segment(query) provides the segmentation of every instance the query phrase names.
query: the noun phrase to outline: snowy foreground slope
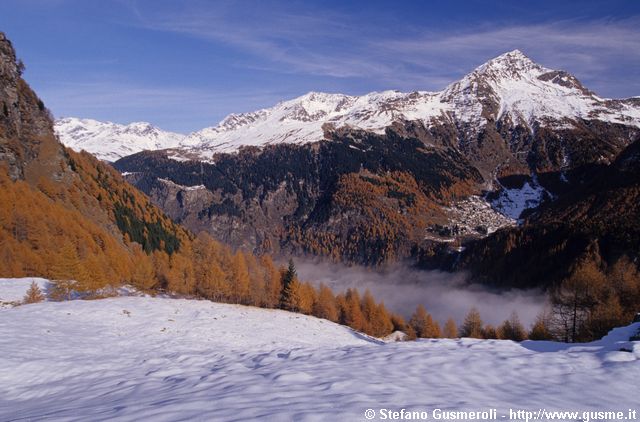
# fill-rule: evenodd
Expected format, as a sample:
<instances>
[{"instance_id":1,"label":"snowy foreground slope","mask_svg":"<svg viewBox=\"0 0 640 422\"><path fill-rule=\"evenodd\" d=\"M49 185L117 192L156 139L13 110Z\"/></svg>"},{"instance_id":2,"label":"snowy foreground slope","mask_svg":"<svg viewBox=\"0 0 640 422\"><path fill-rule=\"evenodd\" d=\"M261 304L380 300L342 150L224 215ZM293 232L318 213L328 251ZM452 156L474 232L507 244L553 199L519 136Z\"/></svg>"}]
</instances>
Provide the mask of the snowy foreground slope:
<instances>
[{"instance_id":1,"label":"snowy foreground slope","mask_svg":"<svg viewBox=\"0 0 640 422\"><path fill-rule=\"evenodd\" d=\"M574 346L541 342L514 343L509 341L441 340L384 344L324 320L283 312L192 300L140 297L123 297L92 301L51 302L0 309L0 421L29 420L270 420L364 420L365 409L430 410L436 408L456 410L478 410L492 408L508 415L509 409L624 410L639 407L637 387L640 376L640 344L626 341L640 324L618 329L600 342ZM0 301L5 286L15 290L16 281L0 280Z\"/></svg>"}]
</instances>

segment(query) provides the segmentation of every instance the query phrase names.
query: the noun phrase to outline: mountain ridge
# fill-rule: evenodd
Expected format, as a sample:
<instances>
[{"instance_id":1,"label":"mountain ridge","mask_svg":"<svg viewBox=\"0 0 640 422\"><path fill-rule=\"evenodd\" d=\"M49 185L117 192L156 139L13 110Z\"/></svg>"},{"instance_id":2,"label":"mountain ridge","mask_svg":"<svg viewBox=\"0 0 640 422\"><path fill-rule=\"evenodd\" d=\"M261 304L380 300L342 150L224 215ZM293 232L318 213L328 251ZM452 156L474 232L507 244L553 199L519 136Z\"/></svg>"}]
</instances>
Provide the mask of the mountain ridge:
<instances>
[{"instance_id":1,"label":"mountain ridge","mask_svg":"<svg viewBox=\"0 0 640 422\"><path fill-rule=\"evenodd\" d=\"M55 129L63 144L77 151L85 150L93 154L99 159L107 161L114 161L125 156L145 150L165 149L179 146L186 136L176 133L162 130L147 122L134 122L124 125L111 122L103 122L92 119L84 119L72 117L68 117L55 120Z\"/></svg>"},{"instance_id":2,"label":"mountain ridge","mask_svg":"<svg viewBox=\"0 0 640 422\"><path fill-rule=\"evenodd\" d=\"M452 124L469 133L479 133L488 122L506 120L522 125L532 132L536 130L535 123L556 128L572 128L578 125L580 120L594 120L640 127L640 105L633 99L604 99L587 89L573 76L565 71L548 69L534 62L518 50L513 50L490 60L476 68L458 81L453 82L439 92L417 91L407 93L396 91L371 92L360 96L312 91L296 98L282 101L271 107L245 113L231 113L217 124L182 136L175 134L173 144L167 143L149 149L149 144L128 150L178 148L175 156L179 159L211 160L214 154L220 152L234 152L244 146L262 146L279 143L307 143L327 139L326 129L349 127L383 134L386 128L399 121L421 121L428 129L443 124ZM71 134L69 128L62 122L56 126L61 140L69 146L81 149L83 143ZM88 150L106 156L103 151L87 144ZM117 158L122 158L127 150L123 147Z\"/></svg>"}]
</instances>

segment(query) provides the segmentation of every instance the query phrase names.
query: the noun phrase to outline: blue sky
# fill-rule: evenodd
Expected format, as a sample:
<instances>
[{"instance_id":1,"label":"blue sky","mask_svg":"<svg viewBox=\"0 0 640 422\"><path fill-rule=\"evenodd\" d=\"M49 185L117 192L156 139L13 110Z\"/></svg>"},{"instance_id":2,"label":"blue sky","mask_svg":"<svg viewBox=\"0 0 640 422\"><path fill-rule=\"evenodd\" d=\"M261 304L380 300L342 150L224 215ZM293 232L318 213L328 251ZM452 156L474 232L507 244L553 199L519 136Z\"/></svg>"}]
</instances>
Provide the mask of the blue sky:
<instances>
[{"instance_id":1,"label":"blue sky","mask_svg":"<svg viewBox=\"0 0 640 422\"><path fill-rule=\"evenodd\" d=\"M640 2L636 1L375 1L251 1L77 0L1 0L0 29L9 36L28 69L24 75L57 117L74 116L125 123L147 120L165 129L184 133L213 125L229 113L255 110L312 91L341 92L354 95L379 90L440 90L495 55L517 48L546 67L568 70L603 97L640 96Z\"/></svg>"}]
</instances>

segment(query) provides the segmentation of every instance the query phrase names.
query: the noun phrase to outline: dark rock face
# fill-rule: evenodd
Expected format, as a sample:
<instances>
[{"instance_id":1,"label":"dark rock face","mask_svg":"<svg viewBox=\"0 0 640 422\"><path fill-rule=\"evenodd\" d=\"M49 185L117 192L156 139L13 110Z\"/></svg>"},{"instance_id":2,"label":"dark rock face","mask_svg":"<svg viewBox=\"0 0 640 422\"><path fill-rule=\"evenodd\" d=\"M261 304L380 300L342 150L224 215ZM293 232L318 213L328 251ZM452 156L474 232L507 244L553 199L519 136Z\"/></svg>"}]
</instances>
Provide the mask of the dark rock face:
<instances>
[{"instance_id":1,"label":"dark rock face","mask_svg":"<svg viewBox=\"0 0 640 422\"><path fill-rule=\"evenodd\" d=\"M8 165L8 173L13 180L22 179L35 183L41 177L50 177L58 181L62 180L68 171L64 158L64 149L57 141L53 132L53 122L50 114L41 101L21 77L22 65L16 59L16 55L11 43L4 34L0 33L0 108L0 160Z\"/></svg>"}]
</instances>

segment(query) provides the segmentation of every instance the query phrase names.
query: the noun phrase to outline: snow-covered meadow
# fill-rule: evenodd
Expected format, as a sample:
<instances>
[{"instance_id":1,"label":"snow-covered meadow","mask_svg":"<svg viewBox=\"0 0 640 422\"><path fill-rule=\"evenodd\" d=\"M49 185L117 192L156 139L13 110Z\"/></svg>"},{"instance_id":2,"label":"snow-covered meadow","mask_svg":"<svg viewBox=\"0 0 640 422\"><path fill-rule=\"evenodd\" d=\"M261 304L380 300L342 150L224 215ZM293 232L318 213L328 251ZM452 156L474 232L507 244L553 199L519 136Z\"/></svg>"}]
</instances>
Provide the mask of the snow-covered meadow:
<instances>
[{"instance_id":1,"label":"snow-covered meadow","mask_svg":"<svg viewBox=\"0 0 640 422\"><path fill-rule=\"evenodd\" d=\"M364 420L365 409L427 410L436 408L462 410L497 408L499 415L510 409L609 410L639 409L640 343L627 341L640 327L640 323L618 329L599 342L577 345L527 341L519 344L508 341L467 339L385 343L324 320L276 310L267 310L195 300L131 296L88 301L51 302L0 308L0 421L34 420L169 420L270 420ZM29 287L30 279L12 280L0 279L0 302L19 299Z\"/></svg>"}]
</instances>

